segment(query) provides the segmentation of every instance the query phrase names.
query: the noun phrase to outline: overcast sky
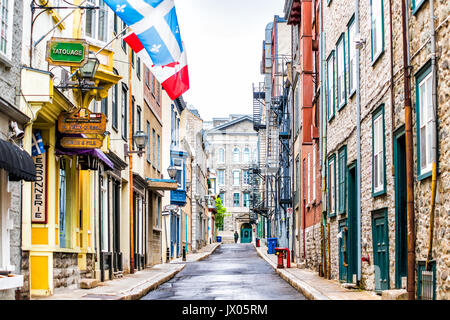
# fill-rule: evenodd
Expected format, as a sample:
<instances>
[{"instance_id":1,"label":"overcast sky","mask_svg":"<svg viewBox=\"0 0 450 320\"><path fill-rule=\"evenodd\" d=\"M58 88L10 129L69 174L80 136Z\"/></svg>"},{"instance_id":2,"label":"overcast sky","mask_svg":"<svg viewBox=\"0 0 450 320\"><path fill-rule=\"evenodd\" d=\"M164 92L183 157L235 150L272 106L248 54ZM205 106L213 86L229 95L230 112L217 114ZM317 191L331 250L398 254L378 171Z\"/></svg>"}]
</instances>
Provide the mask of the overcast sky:
<instances>
[{"instance_id":1,"label":"overcast sky","mask_svg":"<svg viewBox=\"0 0 450 320\"><path fill-rule=\"evenodd\" d=\"M252 114L252 84L263 80L260 70L260 63L262 55L262 42L264 38L266 25L273 20L274 15L283 16L284 0L175 0L175 4L181 33L187 56L189 70L190 88L183 96L188 105L192 105L199 110L201 117L205 120L210 120L214 117L224 117L231 113L239 113Z\"/></svg>"}]
</instances>

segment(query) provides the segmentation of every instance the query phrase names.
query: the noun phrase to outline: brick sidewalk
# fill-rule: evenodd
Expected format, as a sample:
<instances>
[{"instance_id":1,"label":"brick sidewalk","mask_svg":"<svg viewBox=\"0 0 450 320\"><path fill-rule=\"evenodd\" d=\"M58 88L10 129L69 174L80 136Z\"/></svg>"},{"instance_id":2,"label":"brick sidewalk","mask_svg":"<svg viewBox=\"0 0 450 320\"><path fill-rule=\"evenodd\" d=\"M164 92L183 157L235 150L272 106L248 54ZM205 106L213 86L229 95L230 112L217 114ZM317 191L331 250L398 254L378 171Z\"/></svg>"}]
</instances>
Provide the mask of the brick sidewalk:
<instances>
[{"instance_id":1,"label":"brick sidewalk","mask_svg":"<svg viewBox=\"0 0 450 320\"><path fill-rule=\"evenodd\" d=\"M48 297L33 297L32 300L135 300L139 299L145 295L150 291L155 289L160 285L166 282L172 278L185 267L185 262L182 261L182 258L177 258L166 264L159 264L152 267L139 271L134 274L127 274L122 278L101 282L96 288L87 289L75 288L77 289L60 288L56 289L53 295ZM202 260L214 252L221 243L215 243L205 246L196 253L187 254L186 262L190 262Z\"/></svg>"},{"instance_id":2,"label":"brick sidewalk","mask_svg":"<svg viewBox=\"0 0 450 320\"><path fill-rule=\"evenodd\" d=\"M261 243L261 247L256 247L254 243L253 244L258 254L261 257L271 265L280 276L305 296L308 300L381 300L382 297L373 292L356 289L349 289L342 287L338 281L334 280L328 280L321 277L315 271L297 268L296 263L291 263L291 268L277 269L277 256L274 254L267 254L267 247ZM283 261L286 267L286 260Z\"/></svg>"}]
</instances>

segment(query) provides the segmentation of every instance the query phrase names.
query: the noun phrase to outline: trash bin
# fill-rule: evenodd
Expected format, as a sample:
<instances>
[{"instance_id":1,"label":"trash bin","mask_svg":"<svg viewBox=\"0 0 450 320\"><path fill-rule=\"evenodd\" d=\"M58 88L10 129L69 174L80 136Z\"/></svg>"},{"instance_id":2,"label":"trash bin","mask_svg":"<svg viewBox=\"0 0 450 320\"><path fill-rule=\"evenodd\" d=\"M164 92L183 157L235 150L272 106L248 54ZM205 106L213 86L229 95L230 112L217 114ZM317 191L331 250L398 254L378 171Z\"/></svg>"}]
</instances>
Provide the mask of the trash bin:
<instances>
[{"instance_id":1,"label":"trash bin","mask_svg":"<svg viewBox=\"0 0 450 320\"><path fill-rule=\"evenodd\" d=\"M258 238L256 238L256 247L260 247L260 239Z\"/></svg>"},{"instance_id":2,"label":"trash bin","mask_svg":"<svg viewBox=\"0 0 450 320\"><path fill-rule=\"evenodd\" d=\"M267 240L268 254L275 254L275 248L277 245L277 238L268 238Z\"/></svg>"},{"instance_id":3,"label":"trash bin","mask_svg":"<svg viewBox=\"0 0 450 320\"><path fill-rule=\"evenodd\" d=\"M216 239L217 242L221 242L222 241L222 237L221 236L217 236Z\"/></svg>"}]
</instances>

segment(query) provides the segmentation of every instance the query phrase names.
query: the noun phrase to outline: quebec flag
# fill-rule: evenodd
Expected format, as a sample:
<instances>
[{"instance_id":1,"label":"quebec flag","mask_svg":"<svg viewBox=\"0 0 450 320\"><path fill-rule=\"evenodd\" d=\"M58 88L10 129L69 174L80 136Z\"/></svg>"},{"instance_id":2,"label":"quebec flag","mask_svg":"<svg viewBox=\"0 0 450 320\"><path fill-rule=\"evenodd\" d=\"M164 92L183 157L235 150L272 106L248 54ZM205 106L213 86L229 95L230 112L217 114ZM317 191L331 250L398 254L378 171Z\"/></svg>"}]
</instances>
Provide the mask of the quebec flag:
<instances>
[{"instance_id":1,"label":"quebec flag","mask_svg":"<svg viewBox=\"0 0 450 320\"><path fill-rule=\"evenodd\" d=\"M176 12L174 4L174 0L103 0L124 23L131 27L133 31L142 44L155 66L160 66L169 64L180 59L183 48Z\"/></svg>"},{"instance_id":2,"label":"quebec flag","mask_svg":"<svg viewBox=\"0 0 450 320\"><path fill-rule=\"evenodd\" d=\"M32 139L32 157L45 153L45 150L40 131L37 131L33 134Z\"/></svg>"}]
</instances>

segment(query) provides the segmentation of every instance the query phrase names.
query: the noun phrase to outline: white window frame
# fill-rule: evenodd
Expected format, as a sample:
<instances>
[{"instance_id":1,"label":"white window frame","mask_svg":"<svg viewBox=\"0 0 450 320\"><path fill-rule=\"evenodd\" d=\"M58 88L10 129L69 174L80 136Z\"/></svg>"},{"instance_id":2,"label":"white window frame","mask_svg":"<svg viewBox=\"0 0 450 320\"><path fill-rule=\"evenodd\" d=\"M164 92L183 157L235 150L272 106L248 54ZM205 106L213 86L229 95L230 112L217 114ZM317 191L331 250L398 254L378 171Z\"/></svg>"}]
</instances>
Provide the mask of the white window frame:
<instances>
[{"instance_id":1,"label":"white window frame","mask_svg":"<svg viewBox=\"0 0 450 320\"><path fill-rule=\"evenodd\" d=\"M92 10L94 24L93 31L94 36L89 36L87 33L86 18L87 20L87 9L83 17L83 29L85 38L90 42L94 44L100 45L102 48L110 39L110 29L109 31L111 13L110 15L110 9L107 4L103 2L105 7L106 12L105 23L105 39L103 40L99 39L98 35L99 29L99 17L101 9L97 9ZM85 6L98 6L101 8L100 3L101 0L87 0Z\"/></svg>"},{"instance_id":2,"label":"white window frame","mask_svg":"<svg viewBox=\"0 0 450 320\"><path fill-rule=\"evenodd\" d=\"M420 175L426 174L432 170L432 132L433 128L432 123L433 115L432 94L431 96L432 86L432 72L428 72L430 73L418 84L419 110L420 114L419 118L420 122L419 124L420 136L420 161L419 165L420 171ZM422 92L422 88L424 89Z\"/></svg>"},{"instance_id":3,"label":"white window frame","mask_svg":"<svg viewBox=\"0 0 450 320\"><path fill-rule=\"evenodd\" d=\"M232 176L233 182L233 186L240 186L241 182L241 171L239 170L233 170L233 174ZM236 185L235 181L236 183L236 174L235 176L236 172L238 174L237 179L238 179L238 183Z\"/></svg>"},{"instance_id":4,"label":"white window frame","mask_svg":"<svg viewBox=\"0 0 450 320\"><path fill-rule=\"evenodd\" d=\"M251 194L247 193L243 193L243 207L249 207L250 205L250 199L249 195Z\"/></svg>"},{"instance_id":5,"label":"white window frame","mask_svg":"<svg viewBox=\"0 0 450 320\"><path fill-rule=\"evenodd\" d=\"M241 196L239 192L234 192L233 195L233 207L241 207ZM238 201L238 205L235 205L235 194L238 194L239 196Z\"/></svg>"},{"instance_id":6,"label":"white window frame","mask_svg":"<svg viewBox=\"0 0 450 320\"><path fill-rule=\"evenodd\" d=\"M329 56L326 63L327 71L327 86L326 90L327 94L327 111L328 115L327 116L328 120L330 120L334 117L335 111L335 86L334 77L335 71L334 62L335 58L334 49L331 54Z\"/></svg>"},{"instance_id":7,"label":"white window frame","mask_svg":"<svg viewBox=\"0 0 450 320\"><path fill-rule=\"evenodd\" d=\"M13 30L13 22L14 7L15 1L13 0L6 0L8 1L7 8L8 12L6 20L6 52L0 51L0 58L6 58L9 62L12 58L12 54ZM3 3L4 0L0 0L0 19L2 19L2 13L1 11ZM2 31L2 20L0 20L0 35Z\"/></svg>"},{"instance_id":8,"label":"white window frame","mask_svg":"<svg viewBox=\"0 0 450 320\"><path fill-rule=\"evenodd\" d=\"M243 172L242 176L243 176L242 180L242 184L245 185L250 185L250 171L248 170L243 170ZM247 175L247 179L246 177Z\"/></svg>"},{"instance_id":9,"label":"white window frame","mask_svg":"<svg viewBox=\"0 0 450 320\"><path fill-rule=\"evenodd\" d=\"M337 44L336 50L336 54L337 58L336 61L337 91L337 100L338 110L343 107L346 103L346 73L345 69L346 65L345 60L345 38L343 33Z\"/></svg>"},{"instance_id":10,"label":"white window frame","mask_svg":"<svg viewBox=\"0 0 450 320\"><path fill-rule=\"evenodd\" d=\"M240 163L241 158L240 149L236 147L233 150L232 159L234 163ZM235 155L237 155L237 159L236 157ZM237 154L236 152L237 149Z\"/></svg>"},{"instance_id":11,"label":"white window frame","mask_svg":"<svg viewBox=\"0 0 450 320\"><path fill-rule=\"evenodd\" d=\"M328 161L328 183L330 199L329 200L329 212L332 217L336 214L336 189L335 184L336 180L336 172L335 167L336 169L335 163L336 159L337 158L333 157Z\"/></svg>"},{"instance_id":12,"label":"white window frame","mask_svg":"<svg viewBox=\"0 0 450 320\"><path fill-rule=\"evenodd\" d=\"M354 42L356 29L354 18L353 17L348 27L348 69L349 79L348 83L349 91L349 95L352 95L356 90L356 47Z\"/></svg>"},{"instance_id":13,"label":"white window frame","mask_svg":"<svg viewBox=\"0 0 450 320\"><path fill-rule=\"evenodd\" d=\"M381 112L373 119L373 144L374 142L373 151L373 158L374 164L373 177L374 181L373 192L376 193L382 191L384 188L384 138L383 117L383 113Z\"/></svg>"},{"instance_id":14,"label":"white window frame","mask_svg":"<svg viewBox=\"0 0 450 320\"><path fill-rule=\"evenodd\" d=\"M245 149L244 147L243 156L243 162L246 163L250 163L251 157L251 153L249 148L247 146Z\"/></svg>"},{"instance_id":15,"label":"white window frame","mask_svg":"<svg viewBox=\"0 0 450 320\"><path fill-rule=\"evenodd\" d=\"M218 151L218 163L224 163L225 161L225 150L224 148L220 148Z\"/></svg>"},{"instance_id":16,"label":"white window frame","mask_svg":"<svg viewBox=\"0 0 450 320\"><path fill-rule=\"evenodd\" d=\"M218 170L218 185L225 185L225 170ZM220 172L221 173L223 173L222 180L221 177Z\"/></svg>"},{"instance_id":17,"label":"white window frame","mask_svg":"<svg viewBox=\"0 0 450 320\"><path fill-rule=\"evenodd\" d=\"M383 23L384 25L383 18L383 0L371 0L371 42L372 62L375 62L384 50L384 29Z\"/></svg>"}]
</instances>

